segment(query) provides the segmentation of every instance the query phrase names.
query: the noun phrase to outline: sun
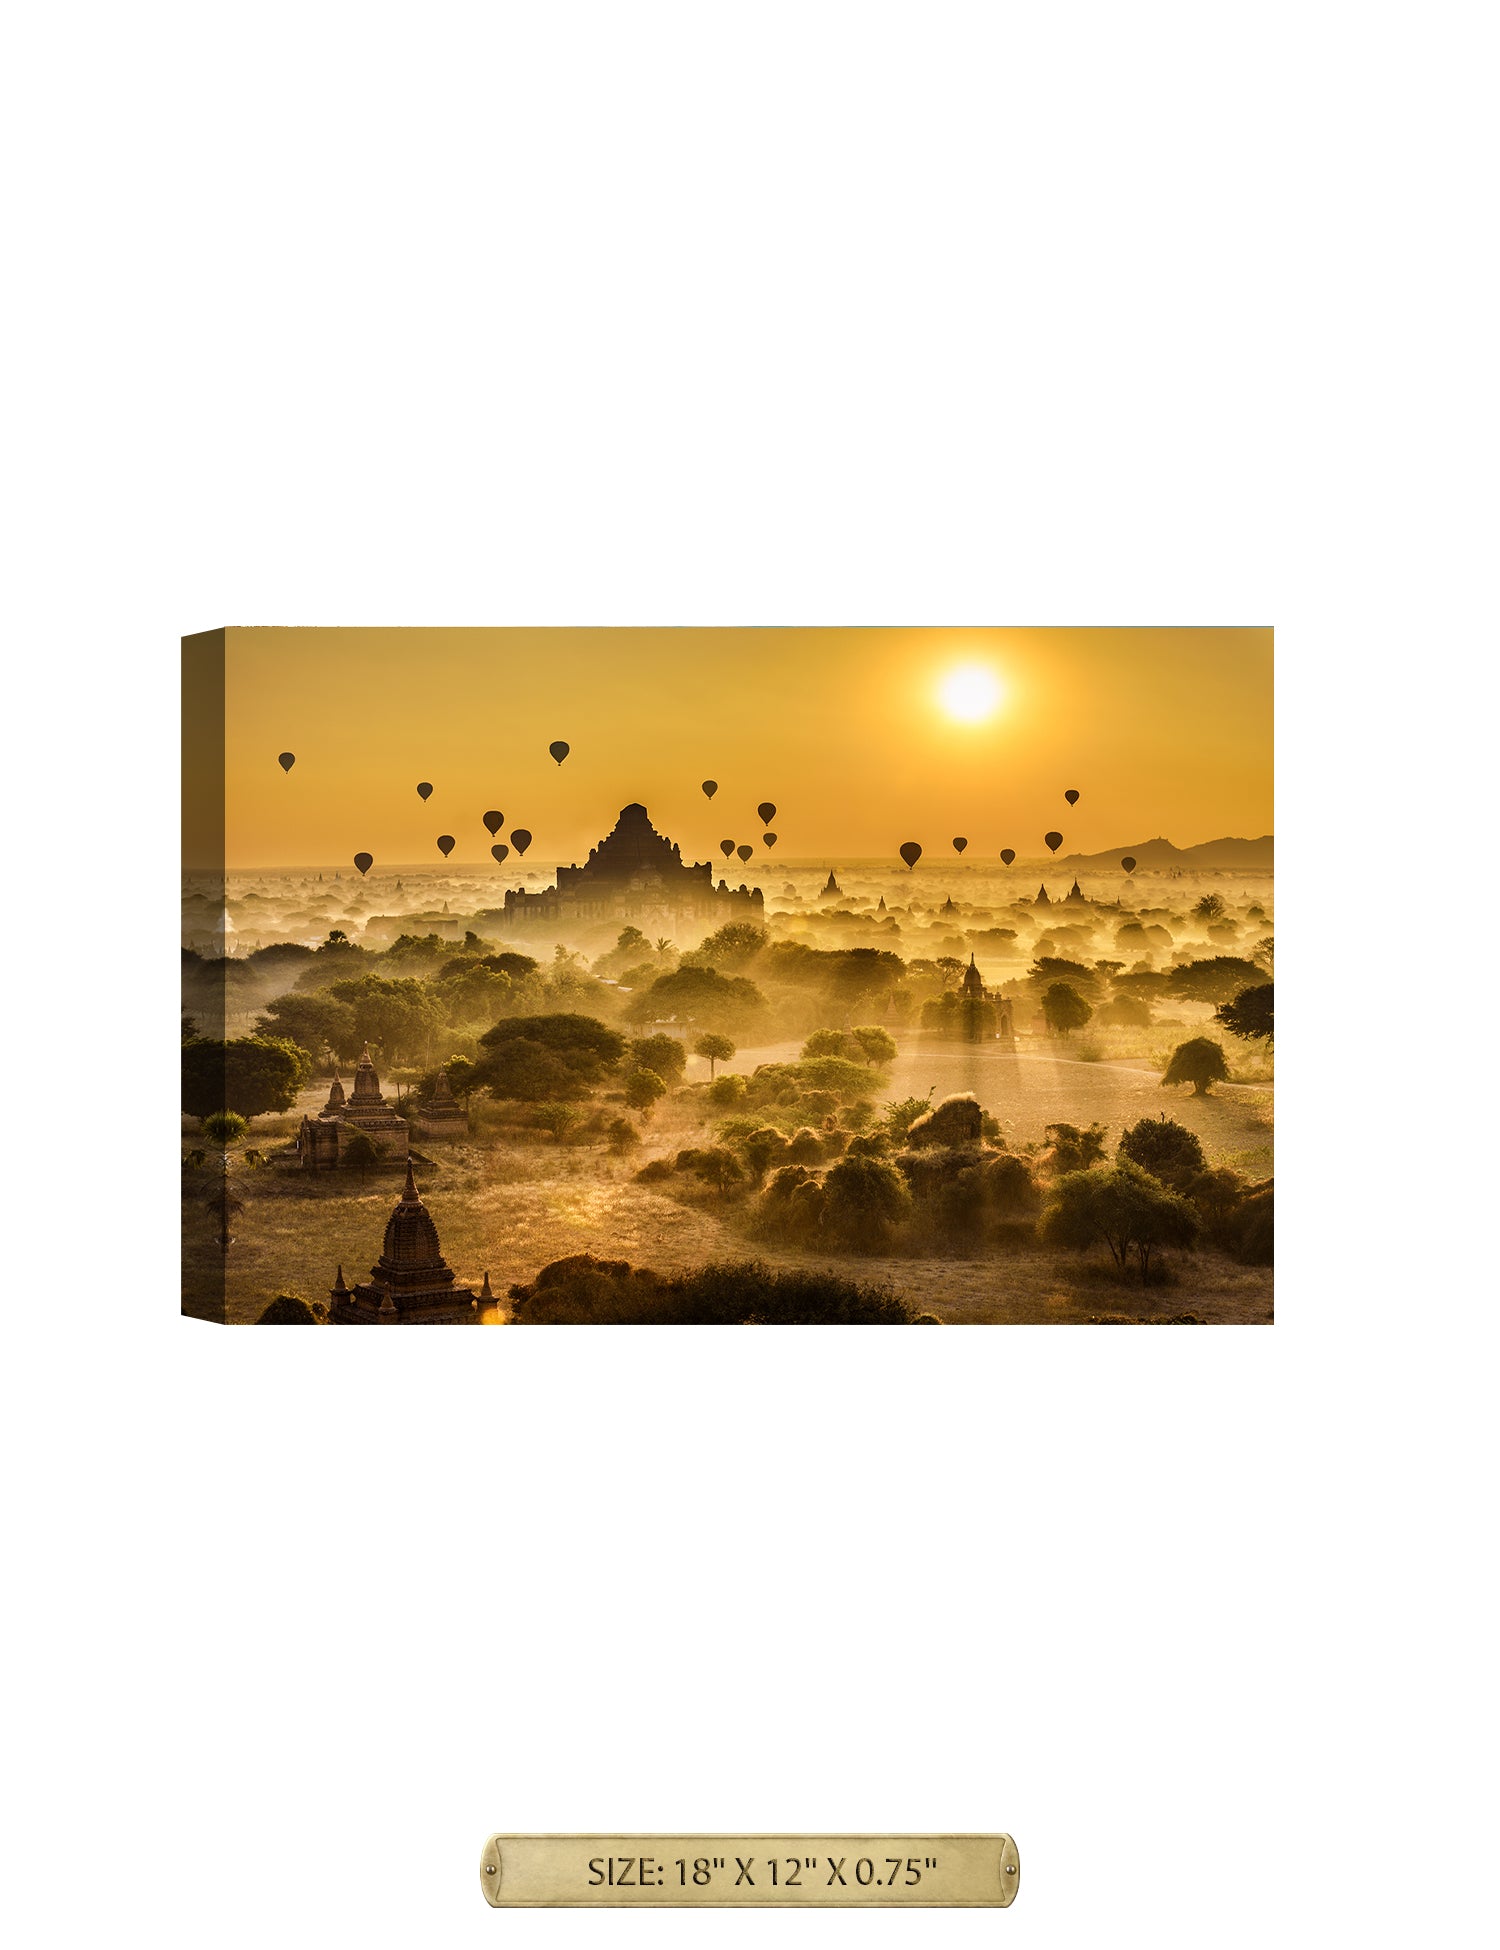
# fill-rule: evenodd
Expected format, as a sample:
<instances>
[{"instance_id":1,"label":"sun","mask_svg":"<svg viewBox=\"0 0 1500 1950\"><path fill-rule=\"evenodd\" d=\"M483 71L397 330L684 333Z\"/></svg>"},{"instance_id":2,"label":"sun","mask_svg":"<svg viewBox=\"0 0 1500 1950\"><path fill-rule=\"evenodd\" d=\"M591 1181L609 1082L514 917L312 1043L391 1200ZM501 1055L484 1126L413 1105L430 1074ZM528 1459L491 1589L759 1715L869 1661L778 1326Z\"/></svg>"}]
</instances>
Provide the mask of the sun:
<instances>
[{"instance_id":1,"label":"sun","mask_svg":"<svg viewBox=\"0 0 1500 1950\"><path fill-rule=\"evenodd\" d=\"M1001 686L993 671L982 663L957 666L946 674L939 685L938 695L942 708L950 718L966 723L982 722L993 715L1001 701Z\"/></svg>"}]
</instances>

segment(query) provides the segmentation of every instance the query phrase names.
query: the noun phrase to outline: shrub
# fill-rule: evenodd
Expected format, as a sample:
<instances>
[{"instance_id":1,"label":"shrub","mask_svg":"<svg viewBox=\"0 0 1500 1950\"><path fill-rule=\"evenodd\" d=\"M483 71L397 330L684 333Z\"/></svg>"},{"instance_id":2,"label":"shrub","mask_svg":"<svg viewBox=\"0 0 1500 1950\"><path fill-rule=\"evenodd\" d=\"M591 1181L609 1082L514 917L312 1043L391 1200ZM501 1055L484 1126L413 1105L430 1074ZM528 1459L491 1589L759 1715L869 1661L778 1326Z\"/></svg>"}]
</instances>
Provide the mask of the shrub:
<instances>
[{"instance_id":1,"label":"shrub","mask_svg":"<svg viewBox=\"0 0 1500 1950\"><path fill-rule=\"evenodd\" d=\"M829 1170L823 1184L824 1205L823 1218L825 1232L838 1243L860 1251L880 1251L888 1244L892 1228L910 1213L911 1198L901 1174L886 1160L865 1156L845 1156Z\"/></svg>"},{"instance_id":2,"label":"shrub","mask_svg":"<svg viewBox=\"0 0 1500 1950\"><path fill-rule=\"evenodd\" d=\"M746 1078L737 1074L727 1074L723 1077L715 1079L709 1084L708 1099L717 1107L728 1108L744 1101L747 1094Z\"/></svg>"},{"instance_id":3,"label":"shrub","mask_svg":"<svg viewBox=\"0 0 1500 1950\"><path fill-rule=\"evenodd\" d=\"M221 1110L203 1118L201 1122L204 1133L215 1145L222 1148L244 1136L248 1128L247 1120L235 1112Z\"/></svg>"},{"instance_id":4,"label":"shrub","mask_svg":"<svg viewBox=\"0 0 1500 1950\"><path fill-rule=\"evenodd\" d=\"M1150 1006L1143 997L1135 994L1117 994L1099 1010L1099 1021L1105 1025L1121 1027L1150 1027L1152 1020Z\"/></svg>"},{"instance_id":5,"label":"shrub","mask_svg":"<svg viewBox=\"0 0 1500 1950\"><path fill-rule=\"evenodd\" d=\"M927 1098L913 1097L890 1103L885 1110L885 1126L892 1138L899 1142L904 1140L911 1125L918 1118L927 1114L931 1110L930 1091Z\"/></svg>"},{"instance_id":6,"label":"shrub","mask_svg":"<svg viewBox=\"0 0 1500 1950\"><path fill-rule=\"evenodd\" d=\"M316 1315L308 1303L296 1296L280 1295L263 1310L256 1324L319 1324Z\"/></svg>"},{"instance_id":7,"label":"shrub","mask_svg":"<svg viewBox=\"0 0 1500 1950\"><path fill-rule=\"evenodd\" d=\"M1210 1085L1216 1081L1227 1081L1229 1073L1221 1045L1209 1038L1200 1037L1190 1039L1177 1047L1162 1078L1162 1087L1188 1083L1192 1085L1196 1096L1209 1094Z\"/></svg>"},{"instance_id":8,"label":"shrub","mask_svg":"<svg viewBox=\"0 0 1500 1950\"><path fill-rule=\"evenodd\" d=\"M821 1137L810 1128L805 1126L798 1129L789 1140L786 1155L788 1161L801 1164L816 1163L823 1158L823 1147Z\"/></svg>"},{"instance_id":9,"label":"shrub","mask_svg":"<svg viewBox=\"0 0 1500 1950\"><path fill-rule=\"evenodd\" d=\"M1196 1175L1204 1172L1206 1160L1197 1134L1163 1114L1157 1118L1142 1118L1121 1135L1117 1155L1136 1164L1162 1182L1181 1189Z\"/></svg>"},{"instance_id":10,"label":"shrub","mask_svg":"<svg viewBox=\"0 0 1500 1950\"><path fill-rule=\"evenodd\" d=\"M650 1161L634 1174L635 1182L649 1184L668 1180L672 1177L674 1169L673 1161L663 1158Z\"/></svg>"},{"instance_id":11,"label":"shrub","mask_svg":"<svg viewBox=\"0 0 1500 1950\"><path fill-rule=\"evenodd\" d=\"M639 1132L630 1120L622 1116L616 1116L609 1125L606 1134L611 1149L619 1152L623 1152L640 1144L641 1140Z\"/></svg>"},{"instance_id":12,"label":"shrub","mask_svg":"<svg viewBox=\"0 0 1500 1950\"><path fill-rule=\"evenodd\" d=\"M1236 1215L1231 1246L1233 1256L1244 1263L1270 1266L1274 1261L1274 1210L1272 1181L1252 1188L1243 1200Z\"/></svg>"},{"instance_id":13,"label":"shrub","mask_svg":"<svg viewBox=\"0 0 1500 1950\"><path fill-rule=\"evenodd\" d=\"M1046 1126L1045 1137L1049 1150L1048 1164L1054 1175L1086 1170L1104 1159L1107 1133L1101 1124L1094 1122L1086 1129L1080 1129L1064 1121Z\"/></svg>"},{"instance_id":14,"label":"shrub","mask_svg":"<svg viewBox=\"0 0 1500 1950\"><path fill-rule=\"evenodd\" d=\"M510 1288L514 1320L519 1324L770 1324L911 1324L913 1310L883 1287L860 1284L825 1273L772 1269L755 1262L711 1264L684 1275L666 1278L650 1270L579 1255L544 1268L533 1283Z\"/></svg>"}]
</instances>

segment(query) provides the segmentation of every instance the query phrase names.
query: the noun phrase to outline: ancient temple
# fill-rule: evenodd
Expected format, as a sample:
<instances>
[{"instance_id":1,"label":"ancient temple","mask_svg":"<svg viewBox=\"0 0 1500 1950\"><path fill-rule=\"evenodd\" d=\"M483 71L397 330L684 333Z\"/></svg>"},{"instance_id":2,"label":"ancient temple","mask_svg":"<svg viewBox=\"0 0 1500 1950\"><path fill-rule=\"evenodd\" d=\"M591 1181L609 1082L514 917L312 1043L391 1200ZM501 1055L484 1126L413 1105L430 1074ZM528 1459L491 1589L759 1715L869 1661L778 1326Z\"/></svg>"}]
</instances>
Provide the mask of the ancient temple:
<instances>
[{"instance_id":1,"label":"ancient temple","mask_svg":"<svg viewBox=\"0 0 1500 1950\"><path fill-rule=\"evenodd\" d=\"M1072 902L1083 902L1086 898L1082 892L1076 877L1065 900Z\"/></svg>"},{"instance_id":2,"label":"ancient temple","mask_svg":"<svg viewBox=\"0 0 1500 1950\"><path fill-rule=\"evenodd\" d=\"M454 1098L447 1070L439 1068L432 1098L416 1111L417 1128L422 1135L434 1137L462 1137L468 1134L469 1122L467 1110Z\"/></svg>"},{"instance_id":3,"label":"ancient temple","mask_svg":"<svg viewBox=\"0 0 1500 1950\"><path fill-rule=\"evenodd\" d=\"M405 1188L386 1225L382 1251L366 1283L347 1286L341 1264L330 1297L329 1324L477 1324L484 1300L492 1300L487 1272L481 1292L456 1285L455 1276L442 1255L436 1227L415 1186L411 1162L407 1159Z\"/></svg>"},{"instance_id":4,"label":"ancient temple","mask_svg":"<svg viewBox=\"0 0 1500 1950\"><path fill-rule=\"evenodd\" d=\"M841 896L842 890L836 880L835 872L830 868L828 879L822 891L821 898L826 899Z\"/></svg>"},{"instance_id":5,"label":"ancient temple","mask_svg":"<svg viewBox=\"0 0 1500 1950\"><path fill-rule=\"evenodd\" d=\"M366 1044L355 1072L352 1093L346 1095L340 1076L334 1075L327 1102L316 1118L304 1116L297 1140L298 1160L303 1169L337 1168L353 1162L363 1165L369 1161L348 1156L349 1139L357 1132L363 1133L379 1150L379 1165L400 1167L409 1157L409 1126L385 1100Z\"/></svg>"},{"instance_id":6,"label":"ancient temple","mask_svg":"<svg viewBox=\"0 0 1500 1950\"><path fill-rule=\"evenodd\" d=\"M558 868L556 886L533 893L520 888L506 891L504 909L494 916L502 930L514 932L569 923L622 922L673 929L690 925L716 927L733 920L764 922L764 897L760 888L732 888L722 879L715 885L711 862L685 864L679 846L655 830L644 805L635 802L622 809L615 828L591 850L585 864Z\"/></svg>"},{"instance_id":7,"label":"ancient temple","mask_svg":"<svg viewBox=\"0 0 1500 1950\"><path fill-rule=\"evenodd\" d=\"M1035 898L1035 905L1051 905L1044 883L1039 889L1038 895Z\"/></svg>"}]
</instances>

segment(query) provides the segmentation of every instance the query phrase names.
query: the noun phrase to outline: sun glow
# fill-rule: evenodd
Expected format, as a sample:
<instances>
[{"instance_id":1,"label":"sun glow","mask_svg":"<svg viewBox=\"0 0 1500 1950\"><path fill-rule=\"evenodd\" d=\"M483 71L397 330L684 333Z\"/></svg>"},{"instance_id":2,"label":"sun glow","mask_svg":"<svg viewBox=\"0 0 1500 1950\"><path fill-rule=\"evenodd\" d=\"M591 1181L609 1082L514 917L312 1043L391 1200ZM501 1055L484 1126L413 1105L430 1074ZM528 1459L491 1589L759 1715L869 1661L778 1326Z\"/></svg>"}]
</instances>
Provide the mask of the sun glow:
<instances>
[{"instance_id":1,"label":"sun glow","mask_svg":"<svg viewBox=\"0 0 1500 1950\"><path fill-rule=\"evenodd\" d=\"M949 672L940 683L938 695L942 707L949 717L964 723L977 723L991 717L1001 702L1001 687L993 671L985 665L972 664L957 667Z\"/></svg>"}]
</instances>

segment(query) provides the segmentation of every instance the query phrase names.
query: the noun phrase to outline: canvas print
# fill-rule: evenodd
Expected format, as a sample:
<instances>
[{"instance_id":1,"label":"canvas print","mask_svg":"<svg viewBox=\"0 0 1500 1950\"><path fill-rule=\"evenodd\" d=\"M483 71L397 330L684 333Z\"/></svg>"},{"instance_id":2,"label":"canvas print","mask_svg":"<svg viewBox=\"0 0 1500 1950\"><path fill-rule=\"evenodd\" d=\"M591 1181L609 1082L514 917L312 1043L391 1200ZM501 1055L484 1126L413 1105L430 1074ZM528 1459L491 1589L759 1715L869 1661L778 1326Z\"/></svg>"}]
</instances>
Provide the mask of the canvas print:
<instances>
[{"instance_id":1,"label":"canvas print","mask_svg":"<svg viewBox=\"0 0 1500 1950\"><path fill-rule=\"evenodd\" d=\"M226 1324L434 1325L1270 1323L1272 1316L1273 943L1272 634L1268 628L435 629L224 628L183 639L182 1131L183 1311Z\"/></svg>"}]
</instances>

